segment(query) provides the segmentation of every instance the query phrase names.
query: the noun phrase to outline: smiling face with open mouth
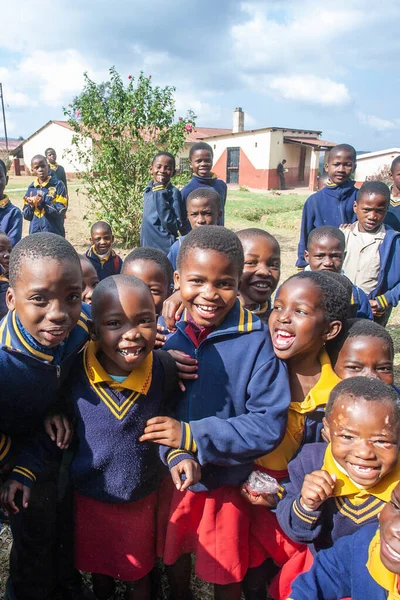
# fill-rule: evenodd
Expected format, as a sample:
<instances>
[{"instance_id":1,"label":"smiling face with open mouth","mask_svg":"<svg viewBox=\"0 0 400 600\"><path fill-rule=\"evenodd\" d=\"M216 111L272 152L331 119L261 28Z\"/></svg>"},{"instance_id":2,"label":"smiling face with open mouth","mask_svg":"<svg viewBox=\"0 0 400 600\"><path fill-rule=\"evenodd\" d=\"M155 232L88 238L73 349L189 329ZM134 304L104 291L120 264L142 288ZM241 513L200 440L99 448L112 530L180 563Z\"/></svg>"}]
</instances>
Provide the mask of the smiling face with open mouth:
<instances>
[{"instance_id":1,"label":"smiling face with open mouth","mask_svg":"<svg viewBox=\"0 0 400 600\"><path fill-rule=\"evenodd\" d=\"M226 254L213 250L194 248L187 253L184 261L179 270L175 272L175 287L180 289L183 304L197 324L204 327L218 326L224 319L235 304L237 298L240 278L238 268Z\"/></svg>"},{"instance_id":2,"label":"smiling face with open mouth","mask_svg":"<svg viewBox=\"0 0 400 600\"><path fill-rule=\"evenodd\" d=\"M254 237L246 238L241 238L245 259L240 294L246 306L249 310L254 309L256 305L262 304L270 299L278 284L280 275L280 250L276 241L268 238L263 235L255 235Z\"/></svg>"},{"instance_id":3,"label":"smiling face with open mouth","mask_svg":"<svg viewBox=\"0 0 400 600\"><path fill-rule=\"evenodd\" d=\"M336 398L335 403L328 417L324 419L324 427L331 442L332 454L336 461L356 484L364 488L368 488L375 485L396 466L398 460L399 444L399 428L397 416L393 404L383 398L376 401L342 395Z\"/></svg>"},{"instance_id":4,"label":"smiling face with open mouth","mask_svg":"<svg viewBox=\"0 0 400 600\"><path fill-rule=\"evenodd\" d=\"M393 573L400 575L400 484L398 484L392 493L390 502L388 502L382 510L379 516L380 532L381 543L380 548L380 555L382 562L387 569Z\"/></svg>"},{"instance_id":5,"label":"smiling face with open mouth","mask_svg":"<svg viewBox=\"0 0 400 600\"><path fill-rule=\"evenodd\" d=\"M116 285L104 291L93 315L96 340L100 342L99 362L109 375L122 376L128 376L131 371L139 367L154 347L156 332L156 317L153 299L150 291L146 285L133 287L126 284L116 276Z\"/></svg>"}]
</instances>

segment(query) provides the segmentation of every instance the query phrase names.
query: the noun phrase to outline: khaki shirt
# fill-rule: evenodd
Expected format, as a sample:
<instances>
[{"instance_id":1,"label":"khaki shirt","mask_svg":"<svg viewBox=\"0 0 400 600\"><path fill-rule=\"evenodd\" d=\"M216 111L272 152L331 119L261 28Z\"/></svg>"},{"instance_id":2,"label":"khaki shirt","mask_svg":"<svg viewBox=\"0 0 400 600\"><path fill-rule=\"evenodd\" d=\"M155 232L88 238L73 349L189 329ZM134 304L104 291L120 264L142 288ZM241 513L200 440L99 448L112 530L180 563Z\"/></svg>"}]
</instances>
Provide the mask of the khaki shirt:
<instances>
[{"instance_id":1,"label":"khaki shirt","mask_svg":"<svg viewBox=\"0 0 400 600\"><path fill-rule=\"evenodd\" d=\"M373 233L359 231L358 222L356 222L350 227L343 231L346 238L346 255L343 266L344 274L351 280L353 284L361 288L367 294L376 288L380 269L380 260L379 249L386 234L385 228L383 224L380 226L379 230Z\"/></svg>"}]
</instances>

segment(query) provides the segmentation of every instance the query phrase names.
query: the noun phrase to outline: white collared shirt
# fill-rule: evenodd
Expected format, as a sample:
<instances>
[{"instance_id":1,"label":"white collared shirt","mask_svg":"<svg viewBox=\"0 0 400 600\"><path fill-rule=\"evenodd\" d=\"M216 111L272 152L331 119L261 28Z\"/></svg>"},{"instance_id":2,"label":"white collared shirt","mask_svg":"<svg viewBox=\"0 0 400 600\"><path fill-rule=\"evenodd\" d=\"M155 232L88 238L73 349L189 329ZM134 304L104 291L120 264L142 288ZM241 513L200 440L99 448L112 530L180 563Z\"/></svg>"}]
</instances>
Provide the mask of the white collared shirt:
<instances>
[{"instance_id":1,"label":"white collared shirt","mask_svg":"<svg viewBox=\"0 0 400 600\"><path fill-rule=\"evenodd\" d=\"M355 222L351 227L343 231L346 238L346 255L343 266L344 274L351 280L353 284L361 288L367 294L376 288L380 269L380 260L379 249L383 241L386 234L386 230L383 223L377 231L372 233L359 231L358 222Z\"/></svg>"}]
</instances>

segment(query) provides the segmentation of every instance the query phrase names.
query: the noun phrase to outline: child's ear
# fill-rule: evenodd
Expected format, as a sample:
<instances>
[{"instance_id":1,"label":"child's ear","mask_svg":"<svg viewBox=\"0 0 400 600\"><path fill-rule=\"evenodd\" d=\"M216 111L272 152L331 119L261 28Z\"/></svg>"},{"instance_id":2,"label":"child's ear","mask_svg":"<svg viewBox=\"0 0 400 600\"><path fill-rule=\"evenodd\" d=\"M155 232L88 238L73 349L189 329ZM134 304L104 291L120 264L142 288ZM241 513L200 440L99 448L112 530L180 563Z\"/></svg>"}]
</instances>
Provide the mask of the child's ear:
<instances>
[{"instance_id":1,"label":"child's ear","mask_svg":"<svg viewBox=\"0 0 400 600\"><path fill-rule=\"evenodd\" d=\"M390 178L393 179L393 175L391 171L389 173ZM8 176L7 178L7 183L8 181Z\"/></svg>"},{"instance_id":2,"label":"child's ear","mask_svg":"<svg viewBox=\"0 0 400 600\"><path fill-rule=\"evenodd\" d=\"M354 173L355 172L357 167L357 163L354 163L352 173Z\"/></svg>"},{"instance_id":3,"label":"child's ear","mask_svg":"<svg viewBox=\"0 0 400 600\"><path fill-rule=\"evenodd\" d=\"M337 320L330 323L329 324L327 329L323 335L323 339L326 341L324 342L334 339L339 333L342 329L343 325L341 321Z\"/></svg>"},{"instance_id":4,"label":"child's ear","mask_svg":"<svg viewBox=\"0 0 400 600\"><path fill-rule=\"evenodd\" d=\"M309 253L306 249L304 252L304 258L307 263L309 263Z\"/></svg>"},{"instance_id":5,"label":"child's ear","mask_svg":"<svg viewBox=\"0 0 400 600\"><path fill-rule=\"evenodd\" d=\"M326 418L327 417L323 417L323 425L325 436L328 440L330 443L331 441L331 436L328 422Z\"/></svg>"},{"instance_id":6,"label":"child's ear","mask_svg":"<svg viewBox=\"0 0 400 600\"><path fill-rule=\"evenodd\" d=\"M7 174L6 179L6 185L7 187L9 181L9 177Z\"/></svg>"},{"instance_id":7,"label":"child's ear","mask_svg":"<svg viewBox=\"0 0 400 600\"><path fill-rule=\"evenodd\" d=\"M324 166L324 172L328 172L328 163L325 163Z\"/></svg>"},{"instance_id":8,"label":"child's ear","mask_svg":"<svg viewBox=\"0 0 400 600\"><path fill-rule=\"evenodd\" d=\"M12 288L10 286L7 290L6 295L6 303L8 310L9 310L11 311L15 309L15 301L14 292Z\"/></svg>"},{"instance_id":9,"label":"child's ear","mask_svg":"<svg viewBox=\"0 0 400 600\"><path fill-rule=\"evenodd\" d=\"M355 200L353 203L353 211L356 212L357 208L357 203Z\"/></svg>"},{"instance_id":10,"label":"child's ear","mask_svg":"<svg viewBox=\"0 0 400 600\"><path fill-rule=\"evenodd\" d=\"M178 271L174 271L174 288L175 290L180 289L180 278L179 273Z\"/></svg>"},{"instance_id":11,"label":"child's ear","mask_svg":"<svg viewBox=\"0 0 400 600\"><path fill-rule=\"evenodd\" d=\"M92 320L88 320L87 323L90 339L95 341L97 338L97 336L94 322Z\"/></svg>"}]
</instances>

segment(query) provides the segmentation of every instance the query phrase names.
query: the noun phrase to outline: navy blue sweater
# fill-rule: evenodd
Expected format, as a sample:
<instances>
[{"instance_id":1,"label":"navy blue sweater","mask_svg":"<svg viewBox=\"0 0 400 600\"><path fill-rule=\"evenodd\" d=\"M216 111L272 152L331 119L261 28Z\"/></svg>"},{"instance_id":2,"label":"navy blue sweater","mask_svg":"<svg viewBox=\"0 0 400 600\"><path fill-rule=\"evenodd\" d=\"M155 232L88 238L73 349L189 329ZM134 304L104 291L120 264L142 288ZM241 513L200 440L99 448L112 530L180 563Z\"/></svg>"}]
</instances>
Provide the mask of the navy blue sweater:
<instances>
[{"instance_id":1,"label":"navy blue sweater","mask_svg":"<svg viewBox=\"0 0 400 600\"><path fill-rule=\"evenodd\" d=\"M29 233L46 232L54 233L65 237L64 221L68 205L67 194L64 184L52 174L45 183L40 184L38 179L31 183L26 192L26 197L35 196L40 192L42 196L41 204L35 208L24 199L23 214L24 218L30 222Z\"/></svg>"},{"instance_id":2,"label":"navy blue sweater","mask_svg":"<svg viewBox=\"0 0 400 600\"><path fill-rule=\"evenodd\" d=\"M185 313L177 325L177 330L167 341L163 349L178 349L198 360L198 379L186 382L186 393L178 392L175 417L185 423L189 423L190 435L188 429L182 448L193 451L193 443L185 443L190 439L196 444L196 456L202 467L202 479L191 491L202 491L226 485L238 485L246 479L252 470L254 460L275 448L281 440L285 431L290 395L286 365L276 358L268 331L259 319L241 306L238 300L222 323L196 348L186 331ZM170 449L166 449L161 455L164 460Z\"/></svg>"},{"instance_id":3,"label":"navy blue sweater","mask_svg":"<svg viewBox=\"0 0 400 600\"><path fill-rule=\"evenodd\" d=\"M60 165L53 165L49 163L48 162L49 168L49 173L50 175L54 174L54 176L64 184L67 194L68 195L67 181L65 172L64 168Z\"/></svg>"},{"instance_id":4,"label":"navy blue sweater","mask_svg":"<svg viewBox=\"0 0 400 600\"><path fill-rule=\"evenodd\" d=\"M397 592L397 577L386 569L379 558L379 547L380 541L376 525L371 524L364 527L351 536L347 536L337 541L333 547L318 553L310 570L298 576L293 583L291 592L288 600L340 600L344 598L350 598L354 600L387 600L389 592ZM397 599L398 595L390 597Z\"/></svg>"},{"instance_id":5,"label":"navy blue sweater","mask_svg":"<svg viewBox=\"0 0 400 600\"><path fill-rule=\"evenodd\" d=\"M341 186L326 186L321 190L311 195L306 201L303 208L300 236L296 266L303 269L307 264L304 258L304 254L307 244L308 236L312 230L320 226L327 225L338 227L343 224L353 223L356 219L353 207L358 192L354 181L349 180Z\"/></svg>"},{"instance_id":6,"label":"navy blue sweater","mask_svg":"<svg viewBox=\"0 0 400 600\"><path fill-rule=\"evenodd\" d=\"M55 443L51 441L44 430L43 421L49 409L56 403L59 390L69 372L77 352L81 349L88 339L87 316L86 306L83 304L83 311L77 324L63 344L62 358L54 365L54 355L39 351L30 345L23 336L17 322L15 311L9 312L0 325L0 371L3 375L0 390L0 466L16 456L16 463L11 478L19 481L25 485L31 486L47 460L59 452Z\"/></svg>"},{"instance_id":7,"label":"navy blue sweater","mask_svg":"<svg viewBox=\"0 0 400 600\"><path fill-rule=\"evenodd\" d=\"M168 254L170 248L176 240L179 231L183 231L187 221L187 217L186 206L178 189L170 183L166 188L162 185L151 181L146 188L144 192L143 214L140 238L140 245L143 247L154 247Z\"/></svg>"},{"instance_id":8,"label":"navy blue sweater","mask_svg":"<svg viewBox=\"0 0 400 600\"><path fill-rule=\"evenodd\" d=\"M373 320L373 315L371 307L369 301L368 297L362 289L354 285L353 286L351 304L354 314L352 314L352 317L365 318Z\"/></svg>"},{"instance_id":9,"label":"navy blue sweater","mask_svg":"<svg viewBox=\"0 0 400 600\"><path fill-rule=\"evenodd\" d=\"M102 368L96 357L98 346L92 341L84 352L83 357L79 355L70 382L70 395L77 420L77 432L78 444L71 470L74 486L79 493L104 502L129 502L138 500L156 490L165 471L164 467L159 457L159 449L156 444L138 442L143 433L148 419L165 413L164 398L164 371L157 353L150 354L140 368L132 372L128 379L121 384L115 382Z\"/></svg>"},{"instance_id":10,"label":"navy blue sweater","mask_svg":"<svg viewBox=\"0 0 400 600\"><path fill-rule=\"evenodd\" d=\"M86 257L90 260L96 271L100 281L111 275L115 275L120 274L123 262L121 258L112 249L106 257L102 258L96 253L92 245L85 253Z\"/></svg>"},{"instance_id":11,"label":"navy blue sweater","mask_svg":"<svg viewBox=\"0 0 400 600\"><path fill-rule=\"evenodd\" d=\"M222 179L217 178L215 174L208 178L203 178L193 174L192 178L188 184L181 190L182 197L187 207L187 197L192 191L201 187L211 187L215 189L220 196L221 200L220 208L222 213L220 218L217 223L217 225L224 225L224 221L225 207L227 195L227 185ZM190 224L188 230L191 230ZM185 231L186 234L188 231Z\"/></svg>"},{"instance_id":12,"label":"navy blue sweater","mask_svg":"<svg viewBox=\"0 0 400 600\"><path fill-rule=\"evenodd\" d=\"M400 479L400 468L398 467L384 478L375 486L366 490L357 489L349 478L338 470L333 461L329 445L322 443L305 444L297 456L289 464L289 483L285 485L285 495L278 503L276 514L280 525L287 535L296 542L310 544L310 549L314 552L331 546L340 538L353 533L368 523L377 523L379 513L390 497L391 492ZM326 470L331 474L336 474L337 478L333 497L329 498L315 511L308 511L303 508L300 502L301 490L306 474L322 469Z\"/></svg>"},{"instance_id":13,"label":"navy blue sweater","mask_svg":"<svg viewBox=\"0 0 400 600\"><path fill-rule=\"evenodd\" d=\"M6 303L6 293L9 286L9 282L8 277L5 273L1 273L1 265L0 267L0 320L7 314L8 310Z\"/></svg>"},{"instance_id":14,"label":"navy blue sweater","mask_svg":"<svg viewBox=\"0 0 400 600\"><path fill-rule=\"evenodd\" d=\"M20 209L11 203L7 195L0 202L0 230L7 234L10 239L13 248L21 239L22 235L22 213Z\"/></svg>"}]
</instances>

